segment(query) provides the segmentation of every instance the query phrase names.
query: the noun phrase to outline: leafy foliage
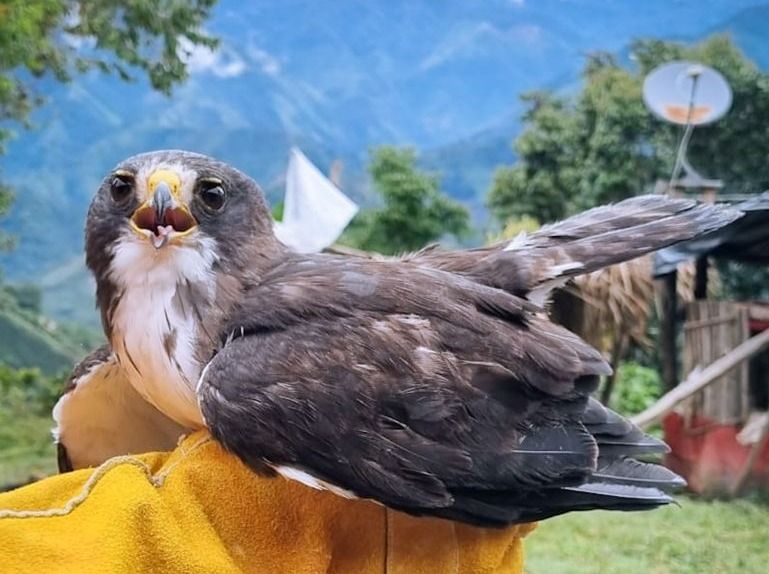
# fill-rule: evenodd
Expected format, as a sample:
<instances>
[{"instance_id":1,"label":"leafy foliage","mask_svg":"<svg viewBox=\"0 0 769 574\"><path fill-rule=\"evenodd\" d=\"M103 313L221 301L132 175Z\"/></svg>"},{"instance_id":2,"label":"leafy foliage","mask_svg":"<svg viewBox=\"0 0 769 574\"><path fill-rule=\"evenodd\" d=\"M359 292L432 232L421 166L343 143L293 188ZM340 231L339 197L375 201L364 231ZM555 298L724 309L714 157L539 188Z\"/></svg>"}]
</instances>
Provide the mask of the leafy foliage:
<instances>
[{"instance_id":1,"label":"leafy foliage","mask_svg":"<svg viewBox=\"0 0 769 574\"><path fill-rule=\"evenodd\" d=\"M68 373L76 361L101 341L100 337L87 329L78 326L58 325L39 315L40 291L36 287L25 285L7 285L0 285L0 488L16 483L22 483L33 477L47 475L55 470L55 455L50 433L52 407L63 391Z\"/></svg>"},{"instance_id":2,"label":"leafy foliage","mask_svg":"<svg viewBox=\"0 0 769 574\"><path fill-rule=\"evenodd\" d=\"M513 217L529 216L545 222L563 218L567 212L569 199L573 193L572 171L565 162L571 161L574 154L569 148L575 144L574 116L566 100L545 92L540 91L523 95L522 100L529 107L523 117L525 128L513 147L521 160L513 167L502 167L497 170L488 199L488 205L497 218L503 221Z\"/></svg>"},{"instance_id":3,"label":"leafy foliage","mask_svg":"<svg viewBox=\"0 0 769 574\"><path fill-rule=\"evenodd\" d=\"M186 78L184 51L197 44L213 47L217 44L215 39L201 32L200 28L217 0L195 0L189 3L170 0L134 0L130 2L117 2L110 0L0 0L0 119L24 120L38 100L34 97L29 81L16 71L24 69L36 78L50 73L58 81L68 81L74 72L82 72L94 69L117 73L122 79L131 79L133 68L146 73L153 87L168 94L173 86Z\"/></svg>"},{"instance_id":4,"label":"leafy foliage","mask_svg":"<svg viewBox=\"0 0 769 574\"><path fill-rule=\"evenodd\" d=\"M731 261L717 261L717 266L721 283L722 294L725 299L747 301L752 299L769 300L769 268Z\"/></svg>"},{"instance_id":5,"label":"leafy foliage","mask_svg":"<svg viewBox=\"0 0 769 574\"><path fill-rule=\"evenodd\" d=\"M49 415L52 408L63 391L66 378L64 374L53 376L44 375L39 369L15 369L0 363L0 404L7 405L17 402L23 403L29 411L42 415Z\"/></svg>"},{"instance_id":6,"label":"leafy foliage","mask_svg":"<svg viewBox=\"0 0 769 574\"><path fill-rule=\"evenodd\" d=\"M528 94L523 98L527 108L523 118L525 129L514 144L520 160L514 166L501 168L497 173L488 198L488 206L499 220L527 215L546 223L594 205L618 200L648 190L656 179L670 177L679 130L654 118L643 106L641 92L643 78L653 67L674 59L696 60L713 67L726 76L734 92L733 108L726 117L713 125L695 130L688 153L692 164L708 176L723 179L729 192L757 192L769 186L763 142L769 138L769 75L760 71L740 51L727 36L714 36L698 44L691 46L660 40L640 40L633 43L632 52L636 65L633 70L624 69L612 55L598 53L588 58L584 71L584 87L575 97L564 98L545 91Z\"/></svg>"},{"instance_id":7,"label":"leafy foliage","mask_svg":"<svg viewBox=\"0 0 769 574\"><path fill-rule=\"evenodd\" d=\"M34 91L34 79L49 76L59 81L69 81L73 74L95 69L115 74L126 80L133 78L135 70L145 73L154 88L164 93L186 78L185 53L196 45L215 46L217 41L200 30L217 0L194 0L186 3L173 0L133 0L129 2L117 2L113 0L0 0L0 127L0 146L1 154L4 142L11 134L7 127L9 120L28 125L29 113L43 100ZM8 210L11 197L8 189L0 185L0 217ZM0 247L9 247L9 238L0 234Z\"/></svg>"},{"instance_id":8,"label":"leafy foliage","mask_svg":"<svg viewBox=\"0 0 769 574\"><path fill-rule=\"evenodd\" d=\"M353 221L341 241L364 250L388 254L402 253L415 250L448 234L459 236L468 230L469 214L463 206L440 193L437 177L420 171L415 167L416 157L414 149L383 146L372 151L369 169L375 187L382 200L382 207L361 212Z\"/></svg>"},{"instance_id":9,"label":"leafy foliage","mask_svg":"<svg viewBox=\"0 0 769 574\"><path fill-rule=\"evenodd\" d=\"M521 216L523 217L509 219L501 233L496 237L494 238L492 242L499 241L506 239L513 239L521 233L531 233L538 230L541 227L539 222L535 219L529 216Z\"/></svg>"},{"instance_id":10,"label":"leafy foliage","mask_svg":"<svg viewBox=\"0 0 769 574\"><path fill-rule=\"evenodd\" d=\"M646 367L634 362L625 362L618 367L617 378L611 401L611 407L627 417L641 412L656 402L662 392L662 385L659 373L655 369Z\"/></svg>"},{"instance_id":11,"label":"leafy foliage","mask_svg":"<svg viewBox=\"0 0 769 574\"><path fill-rule=\"evenodd\" d=\"M7 284L0 287L14 299L16 304L20 309L28 311L35 314L40 314L42 310L42 290L37 286L33 284Z\"/></svg>"},{"instance_id":12,"label":"leafy foliage","mask_svg":"<svg viewBox=\"0 0 769 574\"><path fill-rule=\"evenodd\" d=\"M26 369L16 370L0 363L0 487L4 488L12 484L25 482L31 478L47 475L55 471L55 454L50 432L52 426L51 409L64 387L65 376L47 376L35 369Z\"/></svg>"},{"instance_id":13,"label":"leafy foliage","mask_svg":"<svg viewBox=\"0 0 769 574\"><path fill-rule=\"evenodd\" d=\"M6 215L12 203L13 195L10 189L6 186L0 183L0 220L5 215ZM13 245L13 239L0 230L0 251L9 250ZM0 154L2 151L3 132L0 128Z\"/></svg>"}]
</instances>

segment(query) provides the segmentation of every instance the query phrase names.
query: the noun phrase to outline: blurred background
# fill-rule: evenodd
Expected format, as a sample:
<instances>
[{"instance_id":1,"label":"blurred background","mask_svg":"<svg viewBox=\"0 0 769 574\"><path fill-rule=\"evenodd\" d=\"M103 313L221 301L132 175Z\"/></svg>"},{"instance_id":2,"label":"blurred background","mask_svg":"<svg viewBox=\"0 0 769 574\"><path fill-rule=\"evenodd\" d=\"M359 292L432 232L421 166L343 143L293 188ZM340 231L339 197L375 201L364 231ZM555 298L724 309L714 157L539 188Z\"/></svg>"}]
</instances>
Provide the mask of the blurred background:
<instances>
[{"instance_id":1,"label":"blurred background","mask_svg":"<svg viewBox=\"0 0 769 574\"><path fill-rule=\"evenodd\" d=\"M696 61L718 70L730 84L734 99L728 113L716 123L693 131L688 158L705 176L720 181L719 194L744 201L769 187L769 3L756 0L503 0L431 2L424 0L353 1L265 0L0 0L0 485L11 486L55 472L55 457L50 441L50 411L74 362L103 341L83 256L83 224L88 202L107 171L128 155L160 148L179 148L212 155L247 172L261 184L280 220L290 151L295 147L361 208L335 247L395 254L438 241L451 246L475 246L525 231L595 205L659 189L672 172L682 128L657 119L644 105L641 85L648 72L673 59ZM571 516L545 523L530 539L528 573L589 572L763 572L769 549L769 510L758 493L724 503L692 497L676 508L641 517ZM576 284L572 292L585 305L587 336L619 365L617 376L604 386L602 397L627 415L645 410L669 388L660 351L660 310L648 261ZM769 297L768 267L723 258L710 265L706 294L714 301L766 301ZM678 269L679 304L692 300L696 271L686 264ZM760 364L738 384L766 385ZM685 358L672 375L677 383L690 366ZM744 417L763 407L758 403L741 407Z\"/></svg>"}]
</instances>

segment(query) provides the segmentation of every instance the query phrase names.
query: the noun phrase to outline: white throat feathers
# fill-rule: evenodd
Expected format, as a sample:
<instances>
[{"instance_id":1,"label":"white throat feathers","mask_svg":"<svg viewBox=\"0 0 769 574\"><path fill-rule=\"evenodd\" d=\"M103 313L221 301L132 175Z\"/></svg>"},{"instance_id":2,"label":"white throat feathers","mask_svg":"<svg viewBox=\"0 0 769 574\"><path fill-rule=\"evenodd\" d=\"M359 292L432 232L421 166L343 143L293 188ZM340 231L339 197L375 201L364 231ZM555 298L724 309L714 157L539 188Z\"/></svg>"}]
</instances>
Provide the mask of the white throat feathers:
<instances>
[{"instance_id":1,"label":"white throat feathers","mask_svg":"<svg viewBox=\"0 0 769 574\"><path fill-rule=\"evenodd\" d=\"M164 414L187 428L202 428L204 424L195 392L202 365L195 353L199 336L204 336L200 319L216 298L216 279L213 269L217 257L213 239L200 238L185 245L175 245L156 250L150 243L128 232L115 245L109 273L120 297L112 317L111 344L133 387L148 401Z\"/></svg>"}]
</instances>

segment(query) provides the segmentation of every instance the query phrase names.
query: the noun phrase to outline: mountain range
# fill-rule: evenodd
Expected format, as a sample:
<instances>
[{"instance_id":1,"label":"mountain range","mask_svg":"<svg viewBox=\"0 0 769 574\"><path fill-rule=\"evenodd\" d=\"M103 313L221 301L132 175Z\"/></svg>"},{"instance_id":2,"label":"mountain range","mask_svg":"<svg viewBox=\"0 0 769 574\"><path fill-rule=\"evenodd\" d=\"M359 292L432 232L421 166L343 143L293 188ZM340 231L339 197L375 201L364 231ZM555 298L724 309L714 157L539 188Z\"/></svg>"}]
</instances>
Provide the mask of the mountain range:
<instances>
[{"instance_id":1,"label":"mountain range","mask_svg":"<svg viewBox=\"0 0 769 574\"><path fill-rule=\"evenodd\" d=\"M625 55L631 39L651 36L692 42L714 32L728 32L758 65L769 68L769 3L745 0L646 0L642 3L613 0L448 0L440 3L420 0L314 2L310 0L252 1L220 0L206 29L222 40L219 49L189 48L190 79L169 97L151 91L144 80L128 83L92 72L63 85L44 77L35 87L47 100L34 116L32 129L20 132L0 161L0 176L16 190L16 204L1 226L19 238L16 250L0 257L0 266L8 280L35 282L44 287L44 309L58 319L95 324L90 283L82 263L82 228L87 205L102 176L118 161L131 154L156 148L183 148L214 155L241 168L259 180L273 201L280 198L289 148L296 144L324 171L337 159L343 162L342 188L363 205L373 200L365 169L369 148L382 144L413 145L420 151L421 165L442 174L444 190L469 205L477 222L484 221L483 200L495 167L515 161L510 144L520 129L518 94L533 89L575 90L586 53L601 49Z\"/></svg>"}]
</instances>

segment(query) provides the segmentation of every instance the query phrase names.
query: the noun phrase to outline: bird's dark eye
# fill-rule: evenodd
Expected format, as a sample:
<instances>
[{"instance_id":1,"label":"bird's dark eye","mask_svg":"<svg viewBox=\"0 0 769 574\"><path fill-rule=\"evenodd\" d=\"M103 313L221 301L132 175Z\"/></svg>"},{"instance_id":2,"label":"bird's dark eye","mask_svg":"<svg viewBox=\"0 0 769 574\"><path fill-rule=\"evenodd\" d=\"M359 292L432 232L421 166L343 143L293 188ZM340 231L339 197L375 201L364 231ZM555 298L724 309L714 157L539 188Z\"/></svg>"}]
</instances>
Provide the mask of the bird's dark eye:
<instances>
[{"instance_id":1,"label":"bird's dark eye","mask_svg":"<svg viewBox=\"0 0 769 574\"><path fill-rule=\"evenodd\" d=\"M117 203L121 203L130 197L133 190L133 178L130 176L121 174L119 175L114 175L110 183L110 193L113 200Z\"/></svg>"},{"instance_id":2,"label":"bird's dark eye","mask_svg":"<svg viewBox=\"0 0 769 574\"><path fill-rule=\"evenodd\" d=\"M225 192L220 182L216 181L207 181L203 180L200 184L198 195L203 203L209 210L218 211L222 209L225 201Z\"/></svg>"}]
</instances>

